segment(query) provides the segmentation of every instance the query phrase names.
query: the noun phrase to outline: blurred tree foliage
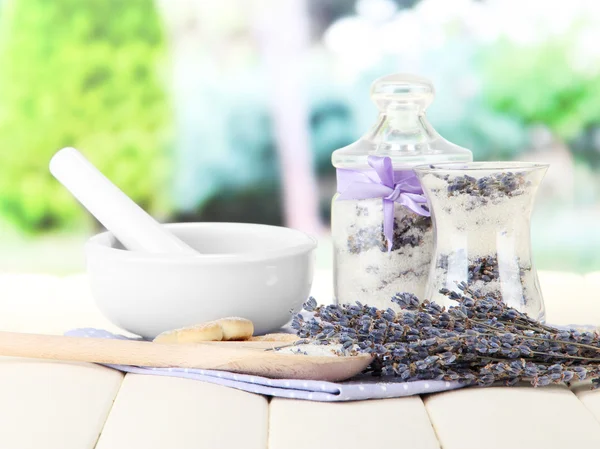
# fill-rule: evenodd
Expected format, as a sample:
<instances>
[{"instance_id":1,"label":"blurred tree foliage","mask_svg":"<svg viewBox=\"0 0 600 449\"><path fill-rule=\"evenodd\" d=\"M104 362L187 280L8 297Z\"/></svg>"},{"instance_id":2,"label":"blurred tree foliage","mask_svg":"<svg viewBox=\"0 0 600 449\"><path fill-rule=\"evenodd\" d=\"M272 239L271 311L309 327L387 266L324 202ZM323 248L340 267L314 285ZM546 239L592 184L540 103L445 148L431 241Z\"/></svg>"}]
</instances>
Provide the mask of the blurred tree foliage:
<instances>
[{"instance_id":1,"label":"blurred tree foliage","mask_svg":"<svg viewBox=\"0 0 600 449\"><path fill-rule=\"evenodd\" d=\"M518 120L501 111L494 110L487 105L479 95L466 98L457 98L457 95L451 92L441 92L436 95L436 100L429 115L434 128L447 140L471 150L476 160L507 160L515 158L518 154L526 148L526 129Z\"/></svg>"},{"instance_id":2,"label":"blurred tree foliage","mask_svg":"<svg viewBox=\"0 0 600 449\"><path fill-rule=\"evenodd\" d=\"M168 169L163 135L169 111L157 72L163 49L161 25L152 0L9 0L3 2L0 24L0 216L28 232L81 225L85 220L85 215L72 197L48 173L48 161L56 150L65 146L77 146L112 180L138 203L156 213L164 209L164 194Z\"/></svg>"},{"instance_id":3,"label":"blurred tree foliage","mask_svg":"<svg viewBox=\"0 0 600 449\"><path fill-rule=\"evenodd\" d=\"M482 54L482 45L467 35L448 35L442 48L434 49L423 53L422 58L423 70L431 75L436 91L435 99L428 111L429 118L434 128L445 138L454 143L472 150L474 158L478 160L496 160L511 159L526 148L527 132L521 120L504 111L491 108L482 95L481 71L479 62Z\"/></svg>"},{"instance_id":4,"label":"blurred tree foliage","mask_svg":"<svg viewBox=\"0 0 600 449\"><path fill-rule=\"evenodd\" d=\"M487 100L494 109L517 117L525 124L542 123L549 127L556 136L566 141L581 140L581 134L598 122L598 104L600 104L600 70L591 66L594 60L584 61L577 61L577 53L586 47L576 39L577 32L570 36L561 36L546 40L534 45L515 44L505 40L497 43L485 53L482 66ZM595 158L600 157L596 151Z\"/></svg>"}]
</instances>

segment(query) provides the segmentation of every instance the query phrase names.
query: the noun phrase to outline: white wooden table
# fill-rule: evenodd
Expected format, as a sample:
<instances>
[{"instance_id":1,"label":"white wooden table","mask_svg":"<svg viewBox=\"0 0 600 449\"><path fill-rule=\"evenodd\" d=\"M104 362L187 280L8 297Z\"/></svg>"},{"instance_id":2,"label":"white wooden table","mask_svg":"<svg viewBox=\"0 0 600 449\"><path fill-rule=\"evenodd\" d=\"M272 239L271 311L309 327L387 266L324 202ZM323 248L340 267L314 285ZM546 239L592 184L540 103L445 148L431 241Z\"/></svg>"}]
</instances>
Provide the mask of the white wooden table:
<instances>
[{"instance_id":1,"label":"white wooden table","mask_svg":"<svg viewBox=\"0 0 600 449\"><path fill-rule=\"evenodd\" d=\"M48 362L0 357L0 449L83 449L236 448L252 449L357 448L375 447L417 449L506 449L600 448L600 391L592 392L585 384L571 389L559 386L535 389L529 387L466 389L420 397L341 403L320 403L268 398L223 387L185 379L127 374L90 364ZM58 334L75 327L100 327L116 331L94 307L84 274L61 278L39 275L0 274L0 330ZM584 276L556 273L540 273L550 321L558 324L579 323L600 324L600 273ZM317 272L313 294L319 298L330 298L330 272Z\"/></svg>"}]
</instances>

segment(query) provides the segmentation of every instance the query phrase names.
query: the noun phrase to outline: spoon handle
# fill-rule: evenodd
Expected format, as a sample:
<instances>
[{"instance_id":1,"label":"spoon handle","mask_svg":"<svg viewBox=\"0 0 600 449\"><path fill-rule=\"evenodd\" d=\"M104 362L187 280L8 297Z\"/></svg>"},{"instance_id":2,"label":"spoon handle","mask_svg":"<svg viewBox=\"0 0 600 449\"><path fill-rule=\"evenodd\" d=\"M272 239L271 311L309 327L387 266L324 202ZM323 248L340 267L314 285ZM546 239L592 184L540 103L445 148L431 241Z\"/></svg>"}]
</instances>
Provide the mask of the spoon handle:
<instances>
[{"instance_id":1,"label":"spoon handle","mask_svg":"<svg viewBox=\"0 0 600 449\"><path fill-rule=\"evenodd\" d=\"M50 161L50 170L54 177L66 187L84 207L129 250L157 253L184 254L198 254L195 250L166 230L155 220L112 183L76 149L67 147L57 152Z\"/></svg>"},{"instance_id":2,"label":"spoon handle","mask_svg":"<svg viewBox=\"0 0 600 449\"><path fill-rule=\"evenodd\" d=\"M245 354L249 349L255 357L257 348L264 352L265 345L238 345L234 342L230 342L229 349L219 349L222 345L209 343L193 344L169 344L118 339L79 337L6 332L0 332L0 355L35 358L111 364L117 364L153 367L173 367L215 369L220 365L230 362L232 349L236 359ZM271 347L278 344L271 341Z\"/></svg>"},{"instance_id":3,"label":"spoon handle","mask_svg":"<svg viewBox=\"0 0 600 449\"><path fill-rule=\"evenodd\" d=\"M173 367L228 371L265 377L333 381L345 380L361 372L372 361L370 356L339 357L335 356L310 356L287 354L264 350L281 345L281 342L209 342L190 344L170 344L112 339L45 335L5 332L0 332L0 356L10 356L123 365L131 365L149 367Z\"/></svg>"}]
</instances>

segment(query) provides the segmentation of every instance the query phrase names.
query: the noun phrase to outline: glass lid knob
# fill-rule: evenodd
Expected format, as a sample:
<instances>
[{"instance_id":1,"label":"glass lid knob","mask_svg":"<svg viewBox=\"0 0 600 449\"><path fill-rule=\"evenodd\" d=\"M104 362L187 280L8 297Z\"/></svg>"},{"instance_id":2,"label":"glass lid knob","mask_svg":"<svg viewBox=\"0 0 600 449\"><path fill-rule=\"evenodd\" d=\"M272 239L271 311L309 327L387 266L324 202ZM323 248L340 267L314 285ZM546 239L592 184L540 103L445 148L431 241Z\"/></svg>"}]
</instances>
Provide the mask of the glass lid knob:
<instances>
[{"instance_id":1,"label":"glass lid knob","mask_svg":"<svg viewBox=\"0 0 600 449\"><path fill-rule=\"evenodd\" d=\"M424 109L428 107L433 100L435 93L434 87L431 81L425 78L409 74L391 74L380 78L374 81L371 87L371 98L377 106L379 110L383 112L388 110L390 106L396 106L400 107L404 106L415 105L420 109Z\"/></svg>"}]
</instances>

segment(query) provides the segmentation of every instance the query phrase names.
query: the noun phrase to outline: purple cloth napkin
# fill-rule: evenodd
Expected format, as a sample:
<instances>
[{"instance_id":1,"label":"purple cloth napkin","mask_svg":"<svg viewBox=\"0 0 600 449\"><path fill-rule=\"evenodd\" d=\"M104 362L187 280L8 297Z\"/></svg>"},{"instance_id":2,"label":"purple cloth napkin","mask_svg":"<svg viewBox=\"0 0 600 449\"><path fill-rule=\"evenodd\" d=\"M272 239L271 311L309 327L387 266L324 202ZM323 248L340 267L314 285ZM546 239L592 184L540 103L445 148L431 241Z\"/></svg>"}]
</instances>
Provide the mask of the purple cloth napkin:
<instances>
[{"instance_id":1,"label":"purple cloth napkin","mask_svg":"<svg viewBox=\"0 0 600 449\"><path fill-rule=\"evenodd\" d=\"M105 365L120 371L140 374L157 375L179 377L213 383L253 393L270 396L327 402L350 401L358 400L392 398L409 396L450 390L462 387L458 382L428 381L402 382L393 377L376 378L369 376L360 376L348 381L338 383L318 381L272 379L261 377L221 371L175 368L151 368L123 365ZM129 339L125 336L114 334L104 330L85 328L68 331L65 335L70 336L98 338Z\"/></svg>"}]
</instances>

